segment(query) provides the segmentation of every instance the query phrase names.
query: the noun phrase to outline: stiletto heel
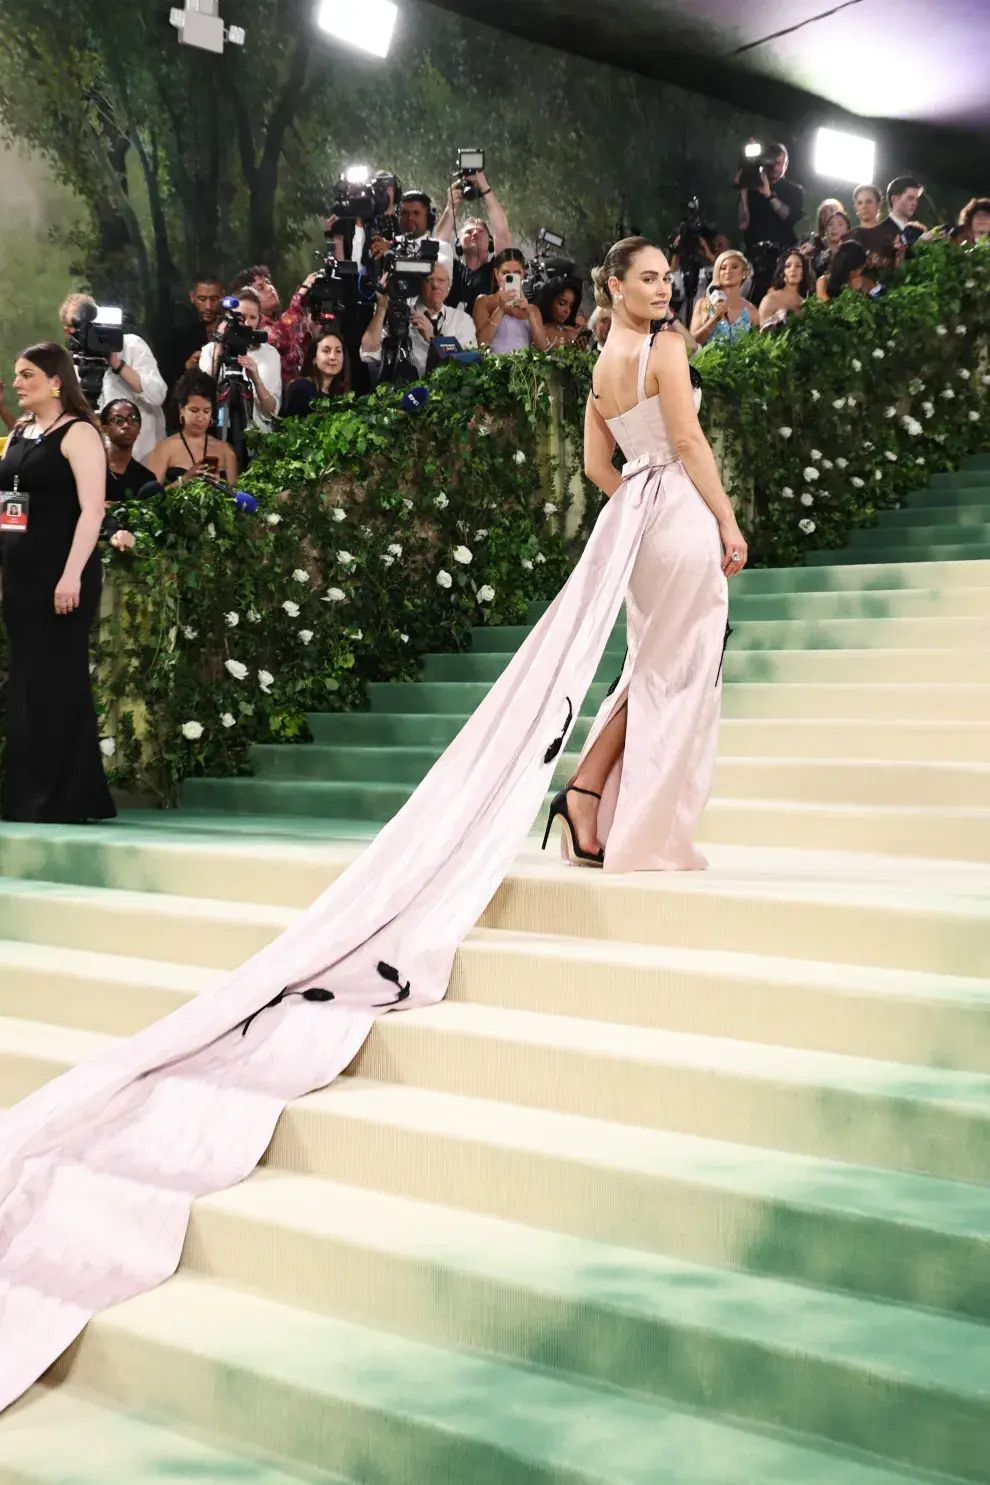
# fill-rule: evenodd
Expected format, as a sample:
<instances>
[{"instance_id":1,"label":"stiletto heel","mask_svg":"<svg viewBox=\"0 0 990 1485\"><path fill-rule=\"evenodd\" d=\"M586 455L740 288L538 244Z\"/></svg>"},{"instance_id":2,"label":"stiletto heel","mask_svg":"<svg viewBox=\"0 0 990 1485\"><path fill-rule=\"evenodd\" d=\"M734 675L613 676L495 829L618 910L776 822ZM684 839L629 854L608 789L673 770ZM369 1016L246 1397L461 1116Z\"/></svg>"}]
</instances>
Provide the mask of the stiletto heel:
<instances>
[{"instance_id":1,"label":"stiletto heel","mask_svg":"<svg viewBox=\"0 0 990 1485\"><path fill-rule=\"evenodd\" d=\"M578 792L601 801L601 794L572 785L568 785L555 796L551 802L545 835L541 849L546 849L553 821L559 816L561 820L568 848L569 859L574 863L588 866L601 867L604 861L604 851L600 850L596 853L590 853L583 850L578 843L576 832L567 807L566 796L568 792Z\"/></svg>"}]
</instances>

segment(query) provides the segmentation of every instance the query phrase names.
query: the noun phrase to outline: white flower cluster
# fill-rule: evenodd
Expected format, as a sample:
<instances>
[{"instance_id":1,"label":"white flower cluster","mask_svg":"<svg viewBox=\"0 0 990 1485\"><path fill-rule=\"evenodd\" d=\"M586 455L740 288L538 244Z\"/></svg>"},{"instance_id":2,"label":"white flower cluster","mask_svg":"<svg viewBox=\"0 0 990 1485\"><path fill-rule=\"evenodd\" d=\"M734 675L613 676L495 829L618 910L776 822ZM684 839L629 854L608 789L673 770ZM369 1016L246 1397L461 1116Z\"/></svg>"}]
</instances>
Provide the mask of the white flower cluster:
<instances>
[{"instance_id":1,"label":"white flower cluster","mask_svg":"<svg viewBox=\"0 0 990 1485\"><path fill-rule=\"evenodd\" d=\"M901 418L901 425L910 436L915 437L920 436L923 431L923 426L920 421L909 415L906 415Z\"/></svg>"}]
</instances>

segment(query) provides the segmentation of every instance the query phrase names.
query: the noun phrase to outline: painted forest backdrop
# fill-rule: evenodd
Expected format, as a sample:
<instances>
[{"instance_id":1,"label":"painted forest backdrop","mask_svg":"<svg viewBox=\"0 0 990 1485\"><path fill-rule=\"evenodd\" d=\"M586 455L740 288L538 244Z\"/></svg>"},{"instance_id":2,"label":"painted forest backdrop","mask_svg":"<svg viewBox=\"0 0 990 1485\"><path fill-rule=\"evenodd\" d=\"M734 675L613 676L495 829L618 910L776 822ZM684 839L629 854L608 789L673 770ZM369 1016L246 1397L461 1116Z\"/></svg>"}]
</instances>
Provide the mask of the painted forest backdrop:
<instances>
[{"instance_id":1,"label":"painted forest backdrop","mask_svg":"<svg viewBox=\"0 0 990 1485\"><path fill-rule=\"evenodd\" d=\"M0 126L10 148L0 158L0 376L26 339L57 333L54 309L67 288L86 283L103 301L124 303L155 340L197 268L229 273L254 260L270 263L285 290L312 268L332 183L347 162L363 161L443 197L459 145L486 148L489 175L524 246L547 224L565 233L568 249L585 268L619 232L637 228L665 239L677 225L682 201L697 192L706 215L731 233L736 215L731 185L740 143L751 134L790 137L778 124L682 90L524 42L424 4L404 3L389 59L367 59L318 35L312 27L314 0L222 0L224 21L245 26L248 44L219 58L179 45L163 0L1 0ZM829 192L829 182L805 180L811 201ZM803 175L799 140L794 174Z\"/></svg>"}]
</instances>

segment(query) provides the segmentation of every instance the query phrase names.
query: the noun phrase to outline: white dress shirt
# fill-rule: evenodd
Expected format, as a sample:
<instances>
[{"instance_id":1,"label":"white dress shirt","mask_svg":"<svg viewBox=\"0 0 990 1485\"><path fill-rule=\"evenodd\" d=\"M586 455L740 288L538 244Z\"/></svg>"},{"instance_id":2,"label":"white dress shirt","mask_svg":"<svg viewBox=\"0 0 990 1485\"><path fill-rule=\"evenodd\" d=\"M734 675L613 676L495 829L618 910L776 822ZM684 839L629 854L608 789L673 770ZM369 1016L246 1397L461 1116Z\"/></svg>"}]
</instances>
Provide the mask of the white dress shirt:
<instances>
[{"instance_id":1,"label":"white dress shirt","mask_svg":"<svg viewBox=\"0 0 990 1485\"><path fill-rule=\"evenodd\" d=\"M434 323L436 337L454 337L464 350L477 348L476 330L473 318L462 309L445 305L432 316L418 298L408 300L411 311L425 313ZM414 325L410 327L410 347L412 363L418 375L425 375L431 342L422 335ZM376 352L361 351L361 358L363 362L374 364L381 360L382 352L380 347Z\"/></svg>"},{"instance_id":2,"label":"white dress shirt","mask_svg":"<svg viewBox=\"0 0 990 1485\"><path fill-rule=\"evenodd\" d=\"M98 411L111 402L120 399L127 399L138 407L141 417L141 431L134 445L133 457L142 463L157 443L165 437L165 418L162 410L168 390L151 349L140 336L124 333L122 359L141 378L142 391L137 394L119 374L108 368L104 375Z\"/></svg>"},{"instance_id":3,"label":"white dress shirt","mask_svg":"<svg viewBox=\"0 0 990 1485\"><path fill-rule=\"evenodd\" d=\"M281 359L276 349L267 342L250 351L250 356L256 361L264 387L275 399L275 416L280 409L282 397L282 366ZM215 342L211 342L203 348L200 358L200 369L211 376L215 376L215 354L218 358L222 348ZM254 425L264 432L271 432L272 420L261 411L259 398L255 392L252 404L252 414Z\"/></svg>"}]
</instances>

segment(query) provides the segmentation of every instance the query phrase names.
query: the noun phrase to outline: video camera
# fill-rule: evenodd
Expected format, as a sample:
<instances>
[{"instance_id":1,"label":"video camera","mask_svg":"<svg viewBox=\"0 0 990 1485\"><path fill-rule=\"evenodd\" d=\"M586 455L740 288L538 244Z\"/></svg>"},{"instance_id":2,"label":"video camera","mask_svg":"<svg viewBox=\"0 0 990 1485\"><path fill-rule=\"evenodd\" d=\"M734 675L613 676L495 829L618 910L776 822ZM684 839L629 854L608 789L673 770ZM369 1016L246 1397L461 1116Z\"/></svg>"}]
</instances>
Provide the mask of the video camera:
<instances>
[{"instance_id":1,"label":"video camera","mask_svg":"<svg viewBox=\"0 0 990 1485\"><path fill-rule=\"evenodd\" d=\"M332 234L328 232L326 252L321 258L322 272L304 292L301 300L302 306L316 323L323 328L337 321L344 310L356 301L358 275L360 271L360 266L352 261L337 261L333 251Z\"/></svg>"},{"instance_id":2,"label":"video camera","mask_svg":"<svg viewBox=\"0 0 990 1485\"><path fill-rule=\"evenodd\" d=\"M398 216L393 208L399 194L399 182L392 173L381 172L369 179L367 167L355 166L350 169L336 182L329 213L340 221L361 221L367 225L370 236L380 236L388 240L395 239L398 229Z\"/></svg>"},{"instance_id":3,"label":"video camera","mask_svg":"<svg viewBox=\"0 0 990 1485\"><path fill-rule=\"evenodd\" d=\"M72 318L72 328L67 338L68 348L85 398L92 406L96 406L102 394L103 379L107 369L109 356L124 351L124 312L116 307L100 307L90 303L83 303Z\"/></svg>"},{"instance_id":4,"label":"video camera","mask_svg":"<svg viewBox=\"0 0 990 1485\"><path fill-rule=\"evenodd\" d=\"M240 372L237 360L268 341L268 330L253 330L248 327L240 310L240 300L235 296L227 296L221 302L222 312L219 325L211 338L220 345L223 351L222 365Z\"/></svg>"},{"instance_id":5,"label":"video camera","mask_svg":"<svg viewBox=\"0 0 990 1485\"><path fill-rule=\"evenodd\" d=\"M485 172L485 155L483 150L459 149L457 167L452 177L452 183L461 186L463 200L468 201L480 199L482 194L477 185L475 178L478 173Z\"/></svg>"},{"instance_id":6,"label":"video camera","mask_svg":"<svg viewBox=\"0 0 990 1485\"><path fill-rule=\"evenodd\" d=\"M382 359L380 379L402 385L417 378L411 359L410 329L411 309L408 301L419 295L423 281L432 271L439 257L440 245L439 240L428 238L420 240L406 237L398 239L390 251L381 259L382 277L376 292L388 298L382 342Z\"/></svg>"},{"instance_id":7,"label":"video camera","mask_svg":"<svg viewBox=\"0 0 990 1485\"><path fill-rule=\"evenodd\" d=\"M737 188L759 190L762 185L762 172L770 170L776 158L775 154L767 154L764 148L759 142L752 140L744 146L742 156L742 165L736 180Z\"/></svg>"},{"instance_id":8,"label":"video camera","mask_svg":"<svg viewBox=\"0 0 990 1485\"><path fill-rule=\"evenodd\" d=\"M574 276L575 265L573 260L562 256L550 256L550 252L560 253L565 241L564 237L543 226L538 233L535 253L530 263L529 272L523 283L523 294L528 301L533 302L541 289L553 278L566 278Z\"/></svg>"}]
</instances>

